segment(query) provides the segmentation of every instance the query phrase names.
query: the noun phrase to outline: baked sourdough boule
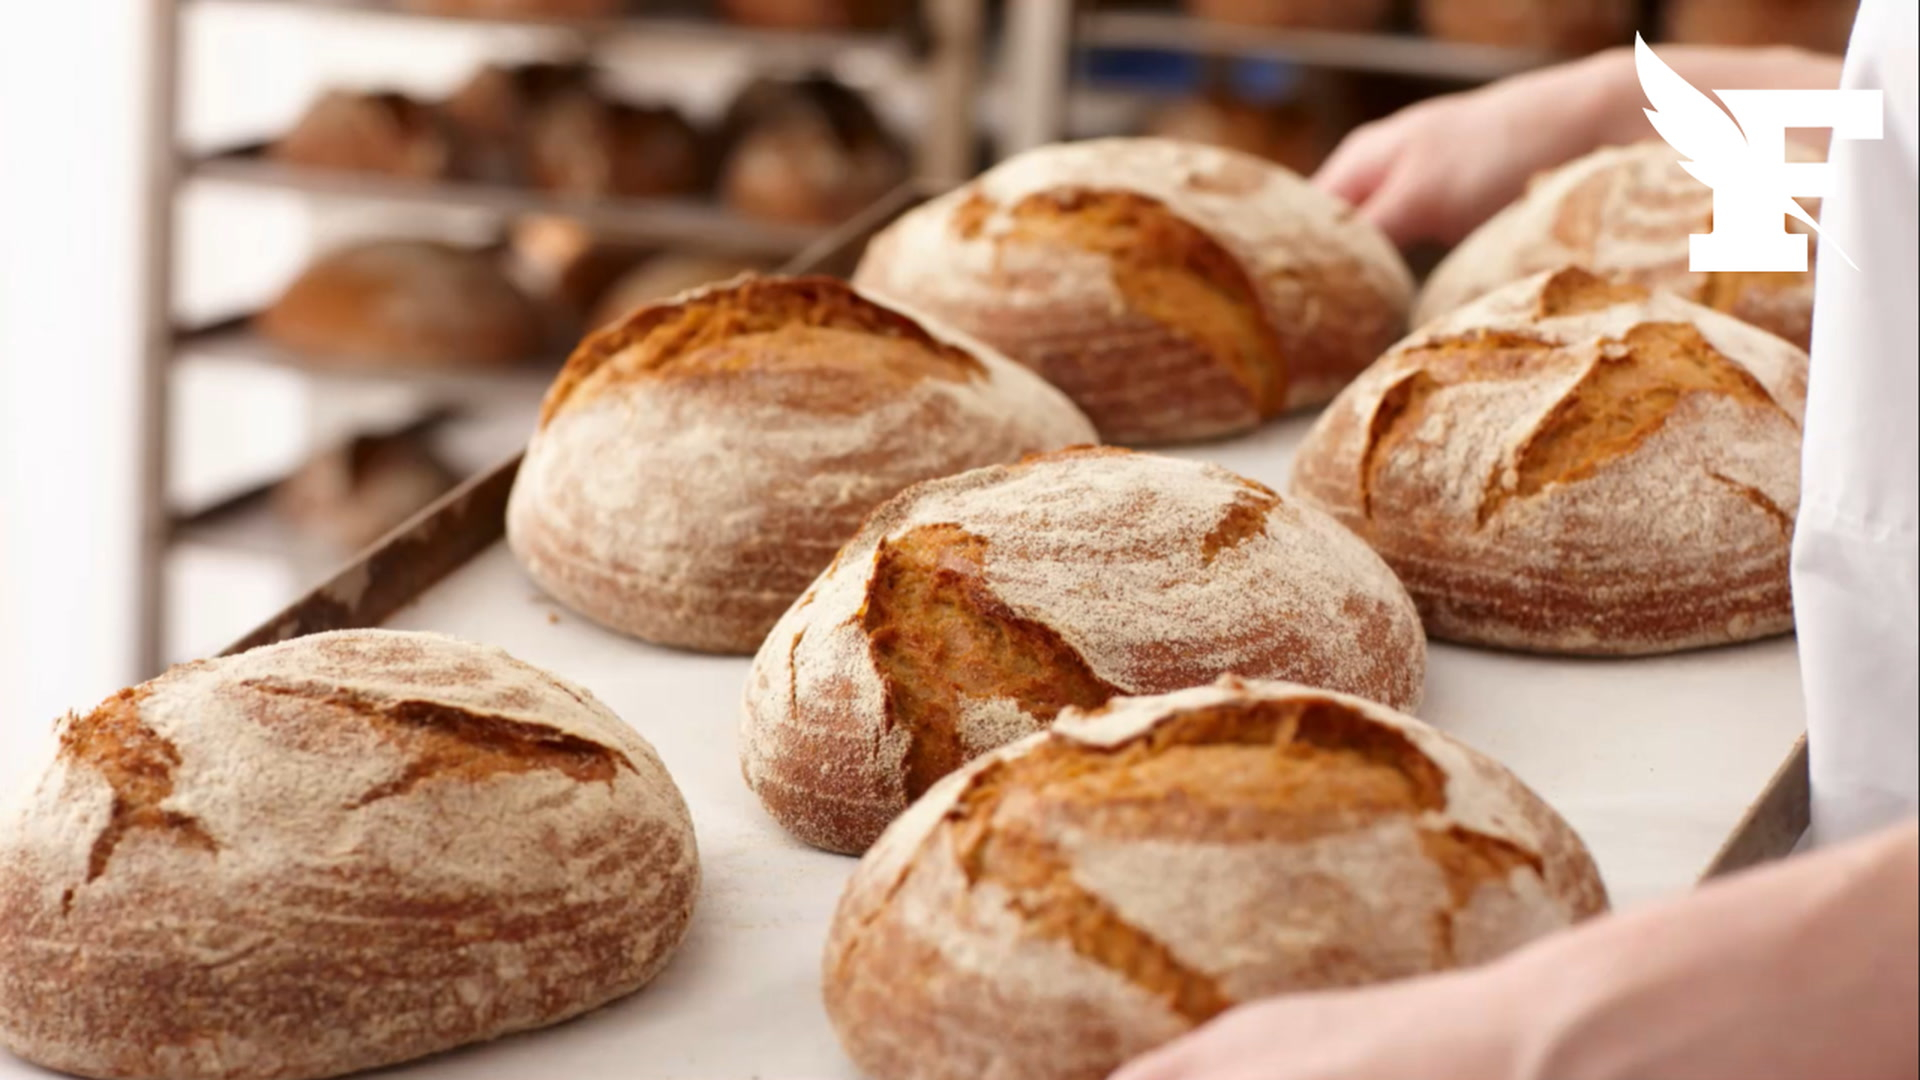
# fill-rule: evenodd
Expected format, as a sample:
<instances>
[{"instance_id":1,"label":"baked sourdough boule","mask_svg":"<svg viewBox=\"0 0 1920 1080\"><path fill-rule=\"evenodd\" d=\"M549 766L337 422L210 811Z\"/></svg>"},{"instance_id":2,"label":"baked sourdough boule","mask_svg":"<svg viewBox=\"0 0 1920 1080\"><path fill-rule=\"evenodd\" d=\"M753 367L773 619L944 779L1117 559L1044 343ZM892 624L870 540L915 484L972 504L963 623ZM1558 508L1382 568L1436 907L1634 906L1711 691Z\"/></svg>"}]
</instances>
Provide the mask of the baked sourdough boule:
<instances>
[{"instance_id":1,"label":"baked sourdough boule","mask_svg":"<svg viewBox=\"0 0 1920 1080\"><path fill-rule=\"evenodd\" d=\"M181 665L60 724L58 754L34 786L21 792L0 828L0 1043L34 1063L84 1076L165 1080L302 1080L374 1068L564 1020L638 989L660 971L686 931L700 876L690 818L678 790L647 742L584 691L492 648L427 634L362 630L313 635L228 658Z\"/></svg>"},{"instance_id":2,"label":"baked sourdough boule","mask_svg":"<svg viewBox=\"0 0 1920 1080\"><path fill-rule=\"evenodd\" d=\"M562 602L604 625L658 643L713 652L749 653L876 504L913 482L1089 440L1094 430L1067 399L1030 372L986 349L824 277L747 277L642 308L583 341L549 391L511 496L506 527L510 546L532 577Z\"/></svg>"},{"instance_id":3,"label":"baked sourdough boule","mask_svg":"<svg viewBox=\"0 0 1920 1080\"><path fill-rule=\"evenodd\" d=\"M366 93L336 90L323 93L310 105L293 127L271 145L269 155L276 160L293 166L376 173L425 180L445 179L456 169L456 143L450 127L435 109L399 93Z\"/></svg>"},{"instance_id":4,"label":"baked sourdough boule","mask_svg":"<svg viewBox=\"0 0 1920 1080\"><path fill-rule=\"evenodd\" d=\"M1078 448L917 485L882 506L765 640L748 681L742 747L744 775L772 815L801 840L832 851L862 852L909 803L965 760L1043 728L1066 706L1095 707L1114 695L1162 692L1203 684L1225 673L1288 678L1412 708L1424 687L1425 642L1412 601L1379 558L1332 519L1217 466L1108 448Z\"/></svg>"},{"instance_id":5,"label":"baked sourdough boule","mask_svg":"<svg viewBox=\"0 0 1920 1080\"><path fill-rule=\"evenodd\" d=\"M1035 369L1079 403L1108 442L1153 443L1215 436L1245 430L1287 409L1324 402L1403 332L1413 287L1405 266L1387 239L1335 199L1282 168L1238 151L1164 139L1120 138L1061 144L1019 154L958 189L910 211L873 240L855 275L856 283L942 318Z\"/></svg>"},{"instance_id":6,"label":"baked sourdough boule","mask_svg":"<svg viewBox=\"0 0 1920 1080\"><path fill-rule=\"evenodd\" d=\"M1524 196L1495 215L1458 245L1427 277L1414 308L1414 324L1419 327L1501 286L1542 271L1576 265L1610 278L1670 291L1780 335L1804 350L1809 346L1813 291L1813 239L1810 235L1808 272L1694 272L1689 270L1690 234L1711 232L1712 191L1685 171L1680 155L1660 139L1623 146L1603 148L1534 178ZM1790 160L1817 160L1817 155L1789 141ZM1789 228L1805 231L1789 218Z\"/></svg>"},{"instance_id":7,"label":"baked sourdough boule","mask_svg":"<svg viewBox=\"0 0 1920 1080\"><path fill-rule=\"evenodd\" d=\"M1052 729L990 754L942 781L887 831L851 877L834 918L822 968L826 1010L849 1056L872 1080L1093 1080L1238 1004L1269 995L1366 984L1479 964L1606 909L1605 892L1589 853L1563 819L1503 767L1418 721L1356 698L1283 683L1228 681L1155 698L1120 699L1090 713L1071 708Z\"/></svg>"},{"instance_id":8,"label":"baked sourdough boule","mask_svg":"<svg viewBox=\"0 0 1920 1080\"><path fill-rule=\"evenodd\" d=\"M254 322L260 334L302 355L303 361L316 366L433 369L503 367L533 359L541 349L546 330L539 309L488 256L447 244L420 240L381 240L350 245L318 256Z\"/></svg>"},{"instance_id":9,"label":"baked sourdough boule","mask_svg":"<svg viewBox=\"0 0 1920 1080\"><path fill-rule=\"evenodd\" d=\"M1799 493L1799 446L1807 373L1807 356L1778 337L1688 301L1569 269L1517 282L1422 329L1396 346L1327 409L1296 454L1292 493L1334 515L1373 545L1407 584L1433 637L1526 650L1597 655L1653 653L1750 639L1790 630L1789 547Z\"/></svg>"}]
</instances>

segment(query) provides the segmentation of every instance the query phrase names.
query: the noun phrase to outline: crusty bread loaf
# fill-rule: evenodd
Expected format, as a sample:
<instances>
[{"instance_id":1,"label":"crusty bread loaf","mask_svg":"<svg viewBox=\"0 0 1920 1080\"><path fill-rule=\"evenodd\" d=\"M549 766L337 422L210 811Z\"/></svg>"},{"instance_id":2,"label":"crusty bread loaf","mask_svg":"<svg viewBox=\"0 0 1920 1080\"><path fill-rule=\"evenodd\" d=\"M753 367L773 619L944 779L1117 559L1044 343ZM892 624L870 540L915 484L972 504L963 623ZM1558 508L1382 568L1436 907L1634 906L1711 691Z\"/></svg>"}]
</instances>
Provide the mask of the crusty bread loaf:
<instances>
[{"instance_id":1,"label":"crusty bread loaf","mask_svg":"<svg viewBox=\"0 0 1920 1080\"><path fill-rule=\"evenodd\" d=\"M941 782L892 827L855 870L835 914L823 966L825 1008L848 1054L872 1080L1098 1080L1126 1061L1241 1003L1275 994L1359 985L1479 964L1606 909L1605 892L1589 853L1565 822L1505 768L1417 721L1360 699L1288 684L1229 681L1159 697L1122 699L1090 712L1069 709L1052 729L990 754Z\"/></svg>"},{"instance_id":2,"label":"crusty bread loaf","mask_svg":"<svg viewBox=\"0 0 1920 1080\"><path fill-rule=\"evenodd\" d=\"M563 1020L638 989L660 971L686 931L699 882L693 827L680 794L648 743L583 690L493 649L433 635L364 630L315 635L217 660L182 665L60 724L58 755L0 823L0 1043L35 1063L87 1076L198 1080L302 1080L373 1068Z\"/></svg>"},{"instance_id":3,"label":"crusty bread loaf","mask_svg":"<svg viewBox=\"0 0 1920 1080\"><path fill-rule=\"evenodd\" d=\"M762 81L749 86L723 121L720 141L725 148L719 183L721 197L735 212L760 219L807 224L835 224L865 209L908 178L906 156L863 97L837 82L817 77L790 82Z\"/></svg>"},{"instance_id":4,"label":"crusty bread loaf","mask_svg":"<svg viewBox=\"0 0 1920 1080\"><path fill-rule=\"evenodd\" d=\"M1161 692L1199 685L1226 673L1289 678L1412 708L1424 685L1425 645L1416 610L1388 568L1361 542L1324 515L1216 466L1107 448L1078 448L916 485L882 506L765 640L748 681L742 748L745 777L775 818L809 844L837 851L862 852L911 801L967 759L1045 727L1064 706L1097 706L1113 695Z\"/></svg>"},{"instance_id":5,"label":"crusty bread loaf","mask_svg":"<svg viewBox=\"0 0 1920 1080\"><path fill-rule=\"evenodd\" d=\"M416 179L443 179L455 173L455 141L446 123L433 108L398 93L365 93L337 90L324 93L310 105L293 127L271 146L269 153L275 159L295 166L377 173Z\"/></svg>"},{"instance_id":6,"label":"crusty bread loaf","mask_svg":"<svg viewBox=\"0 0 1920 1080\"><path fill-rule=\"evenodd\" d=\"M1570 269L1519 281L1431 324L1396 346L1326 410L1296 455L1291 490L1364 536L1399 573L1436 638L1538 651L1589 654L1651 653L1743 640L1787 631L1792 623L1787 561L1799 493L1799 445L1807 375L1807 355L1781 339L1689 301Z\"/></svg>"},{"instance_id":7,"label":"crusty bread loaf","mask_svg":"<svg viewBox=\"0 0 1920 1080\"><path fill-rule=\"evenodd\" d=\"M1664 0L1660 6L1662 37L1668 41L1752 47L1782 45L1839 55L1847 49L1857 7L1855 0Z\"/></svg>"},{"instance_id":8,"label":"crusty bread loaf","mask_svg":"<svg viewBox=\"0 0 1920 1080\"><path fill-rule=\"evenodd\" d=\"M910 6L903 0L719 0L717 7L727 19L744 24L785 29L877 29L886 27Z\"/></svg>"},{"instance_id":9,"label":"crusty bread loaf","mask_svg":"<svg viewBox=\"0 0 1920 1080\"><path fill-rule=\"evenodd\" d=\"M458 478L417 434L363 435L313 456L273 489L273 508L303 533L314 536L343 551L357 551L375 542L457 484Z\"/></svg>"},{"instance_id":10,"label":"crusty bread loaf","mask_svg":"<svg viewBox=\"0 0 1920 1080\"><path fill-rule=\"evenodd\" d=\"M546 215L517 218L510 228L507 262L513 277L531 294L540 298L564 320L579 325L614 283L650 253L650 247L628 239L597 233L576 219Z\"/></svg>"},{"instance_id":11,"label":"crusty bread loaf","mask_svg":"<svg viewBox=\"0 0 1920 1080\"><path fill-rule=\"evenodd\" d=\"M433 369L504 366L530 359L540 351L545 330L538 310L488 257L446 244L417 240L383 240L351 245L317 257L254 322L261 333L316 364L355 367L405 367Z\"/></svg>"},{"instance_id":12,"label":"crusty bread loaf","mask_svg":"<svg viewBox=\"0 0 1920 1080\"><path fill-rule=\"evenodd\" d=\"M1418 9L1421 25L1432 37L1451 41L1572 54L1591 52L1620 42L1631 34L1638 12L1638 0L1419 0Z\"/></svg>"},{"instance_id":13,"label":"crusty bread loaf","mask_svg":"<svg viewBox=\"0 0 1920 1080\"><path fill-rule=\"evenodd\" d=\"M1243 24L1306 29L1364 31L1378 28L1392 11L1394 0L1184 0L1187 11L1202 17Z\"/></svg>"},{"instance_id":14,"label":"crusty bread loaf","mask_svg":"<svg viewBox=\"0 0 1920 1080\"><path fill-rule=\"evenodd\" d=\"M741 279L643 308L582 342L549 392L509 502L508 543L533 578L564 603L599 622L650 641L706 651L749 653L876 504L913 482L1092 439L1093 429L1071 403L1035 376L991 351L823 277Z\"/></svg>"},{"instance_id":15,"label":"crusty bread loaf","mask_svg":"<svg viewBox=\"0 0 1920 1080\"><path fill-rule=\"evenodd\" d=\"M675 108L660 106L637 106L611 101L586 92L565 93L544 104L533 116L529 132L527 172L535 186L569 195L594 196L658 197L689 194L699 189L705 176L700 135Z\"/></svg>"},{"instance_id":16,"label":"crusty bread loaf","mask_svg":"<svg viewBox=\"0 0 1920 1080\"><path fill-rule=\"evenodd\" d=\"M589 325L599 328L616 322L649 303L665 300L687 291L765 269L764 265L744 258L686 253L666 253L646 259L623 275L605 290L596 303Z\"/></svg>"},{"instance_id":17,"label":"crusty bread loaf","mask_svg":"<svg viewBox=\"0 0 1920 1080\"><path fill-rule=\"evenodd\" d=\"M873 240L856 274L856 283L950 322L1036 369L1081 405L1108 442L1147 443L1209 437L1247 429L1286 409L1324 402L1403 332L1413 285L1406 269L1387 238L1340 203L1284 169L1235 151L1161 139L1131 138L1060 144L1017 155L964 186L909 212Z\"/></svg>"},{"instance_id":18,"label":"crusty bread loaf","mask_svg":"<svg viewBox=\"0 0 1920 1080\"><path fill-rule=\"evenodd\" d=\"M1543 271L1575 264L1609 277L1674 292L1767 329L1806 349L1809 341L1813 291L1811 264L1807 273L1697 272L1689 271L1689 234L1711 231L1712 191L1683 170L1681 156L1664 142L1655 140L1621 147L1604 148L1535 178L1522 198L1501 211L1464 240L1429 276L1415 305L1414 324L1424 324L1504 284ZM1814 154L1789 142L1790 155L1797 160L1813 160Z\"/></svg>"}]
</instances>

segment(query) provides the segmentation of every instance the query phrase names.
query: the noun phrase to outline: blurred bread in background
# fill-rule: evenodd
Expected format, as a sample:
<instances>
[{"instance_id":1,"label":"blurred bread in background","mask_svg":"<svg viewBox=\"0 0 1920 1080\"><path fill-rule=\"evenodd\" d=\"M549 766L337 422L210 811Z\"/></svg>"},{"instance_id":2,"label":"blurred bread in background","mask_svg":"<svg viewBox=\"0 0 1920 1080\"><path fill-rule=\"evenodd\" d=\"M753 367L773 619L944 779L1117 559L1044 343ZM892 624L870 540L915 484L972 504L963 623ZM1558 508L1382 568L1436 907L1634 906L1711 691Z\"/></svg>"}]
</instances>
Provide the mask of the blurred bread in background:
<instances>
[{"instance_id":1,"label":"blurred bread in background","mask_svg":"<svg viewBox=\"0 0 1920 1080\"><path fill-rule=\"evenodd\" d=\"M1741 46L1788 45L1838 55L1846 50L1857 6L1856 0L1665 0L1661 14L1662 37L1668 41Z\"/></svg>"},{"instance_id":2,"label":"blurred bread in background","mask_svg":"<svg viewBox=\"0 0 1920 1080\"><path fill-rule=\"evenodd\" d=\"M716 7L724 17L738 23L774 28L830 30L861 29L882 29L912 8L909 0L717 0Z\"/></svg>"},{"instance_id":3,"label":"blurred bread in background","mask_svg":"<svg viewBox=\"0 0 1920 1080\"><path fill-rule=\"evenodd\" d=\"M1186 10L1197 16L1238 23L1288 28L1363 31L1377 29L1393 11L1393 0L1184 0Z\"/></svg>"},{"instance_id":4,"label":"blurred bread in background","mask_svg":"<svg viewBox=\"0 0 1920 1080\"><path fill-rule=\"evenodd\" d=\"M445 369L506 366L532 358L543 345L544 325L538 308L488 256L448 244L419 240L381 240L350 245L317 257L254 322L259 333L321 366Z\"/></svg>"},{"instance_id":5,"label":"blurred bread in background","mask_svg":"<svg viewBox=\"0 0 1920 1080\"><path fill-rule=\"evenodd\" d=\"M749 85L734 101L722 123L719 136L725 155L720 178L721 198L735 212L762 219L805 224L835 224L869 205L908 177L906 155L862 95L823 75L790 82L763 80Z\"/></svg>"},{"instance_id":6,"label":"blurred bread in background","mask_svg":"<svg viewBox=\"0 0 1920 1080\"><path fill-rule=\"evenodd\" d=\"M595 18L619 14L626 6L626 0L401 0L401 6L412 10L438 14L479 17L508 18Z\"/></svg>"},{"instance_id":7,"label":"blurred bread in background","mask_svg":"<svg viewBox=\"0 0 1920 1080\"><path fill-rule=\"evenodd\" d=\"M1637 0L1418 0L1419 22L1432 37L1451 41L1570 54L1592 52L1628 39L1637 16Z\"/></svg>"},{"instance_id":8,"label":"blurred bread in background","mask_svg":"<svg viewBox=\"0 0 1920 1080\"><path fill-rule=\"evenodd\" d=\"M1142 134L1223 147L1259 156L1303 175L1311 175L1323 159L1338 135L1310 105L1297 101L1275 104L1258 103L1241 98L1222 88L1199 95L1173 100L1154 109L1141 129Z\"/></svg>"},{"instance_id":9,"label":"blurred bread in background","mask_svg":"<svg viewBox=\"0 0 1920 1080\"><path fill-rule=\"evenodd\" d=\"M400 93L335 90L323 92L289 130L268 149L273 159L296 166L378 173L427 180L448 178L455 170L455 139L447 123L434 108Z\"/></svg>"},{"instance_id":10,"label":"blurred bread in background","mask_svg":"<svg viewBox=\"0 0 1920 1080\"><path fill-rule=\"evenodd\" d=\"M315 455L274 489L271 501L276 512L305 534L314 536L344 551L365 549L456 485L459 477L432 452L425 438L416 433L357 436L346 444Z\"/></svg>"}]
</instances>

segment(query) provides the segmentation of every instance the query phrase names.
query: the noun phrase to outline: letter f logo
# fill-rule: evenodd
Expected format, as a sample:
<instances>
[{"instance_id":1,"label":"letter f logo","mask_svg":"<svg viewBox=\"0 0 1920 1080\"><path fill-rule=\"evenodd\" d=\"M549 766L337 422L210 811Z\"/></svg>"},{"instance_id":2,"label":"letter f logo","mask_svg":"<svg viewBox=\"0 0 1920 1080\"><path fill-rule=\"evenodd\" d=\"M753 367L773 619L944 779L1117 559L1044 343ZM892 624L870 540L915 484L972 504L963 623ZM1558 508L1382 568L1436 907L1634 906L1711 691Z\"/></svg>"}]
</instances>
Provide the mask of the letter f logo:
<instances>
[{"instance_id":1,"label":"letter f logo","mask_svg":"<svg viewBox=\"0 0 1920 1080\"><path fill-rule=\"evenodd\" d=\"M1808 267L1808 236L1787 231L1782 214L1791 216L1818 231L1818 226L1791 197L1828 195L1832 170L1828 164L1785 161L1785 131L1790 128L1831 128L1835 138L1878 139L1882 137L1882 92L1874 90L1715 90L1727 111L1670 69L1637 34L1635 52L1638 78L1652 108L1644 110L1657 132L1687 160L1681 166L1713 190L1713 232L1690 236L1690 271L1805 271ZM1852 267L1854 261L1835 243L1825 244Z\"/></svg>"}]
</instances>

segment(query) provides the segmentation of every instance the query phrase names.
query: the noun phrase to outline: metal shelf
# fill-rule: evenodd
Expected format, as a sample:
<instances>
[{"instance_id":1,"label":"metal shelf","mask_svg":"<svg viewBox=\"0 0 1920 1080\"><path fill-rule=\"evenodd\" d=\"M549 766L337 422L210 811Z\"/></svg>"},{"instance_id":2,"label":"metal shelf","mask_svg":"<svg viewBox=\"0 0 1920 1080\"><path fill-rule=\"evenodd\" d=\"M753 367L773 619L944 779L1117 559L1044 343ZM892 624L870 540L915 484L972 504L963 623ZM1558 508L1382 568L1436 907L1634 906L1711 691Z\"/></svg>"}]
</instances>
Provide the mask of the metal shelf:
<instances>
[{"instance_id":1,"label":"metal shelf","mask_svg":"<svg viewBox=\"0 0 1920 1080\"><path fill-rule=\"evenodd\" d=\"M552 215L576 219L598 234L671 246L682 246L722 253L787 257L798 253L829 234L827 227L754 220L728 211L711 202L691 199L593 198L561 195L524 187L455 180L431 182L376 175L288 166L266 157L257 146L191 159L182 169L188 179L299 193L313 196L385 204L488 212L499 216Z\"/></svg>"},{"instance_id":2,"label":"metal shelf","mask_svg":"<svg viewBox=\"0 0 1920 1080\"><path fill-rule=\"evenodd\" d=\"M450 407L509 399L516 400L537 399L550 384L565 359L557 353L508 367L437 370L422 370L313 356L290 350L255 332L245 316L175 332L172 352L176 363L197 360L262 364L293 372L334 388L402 386L419 391L425 399Z\"/></svg>"},{"instance_id":3,"label":"metal shelf","mask_svg":"<svg viewBox=\"0 0 1920 1080\"><path fill-rule=\"evenodd\" d=\"M359 17L566 32L601 42L610 39L644 40L671 45L722 45L742 48L763 55L801 62L815 62L854 55L907 55L907 37L899 28L867 31L780 30L748 26L672 11L655 14L643 12L607 18L549 17L522 15L486 15L415 10L399 0L192 0L202 6L274 7L310 11L324 16Z\"/></svg>"},{"instance_id":4,"label":"metal shelf","mask_svg":"<svg viewBox=\"0 0 1920 1080\"><path fill-rule=\"evenodd\" d=\"M1275 29L1222 22L1174 13L1091 11L1079 16L1074 30L1077 46L1172 51L1222 57L1269 59L1337 69L1468 82L1488 81L1567 59L1556 54L1490 46L1446 42L1406 34L1368 33Z\"/></svg>"}]
</instances>

